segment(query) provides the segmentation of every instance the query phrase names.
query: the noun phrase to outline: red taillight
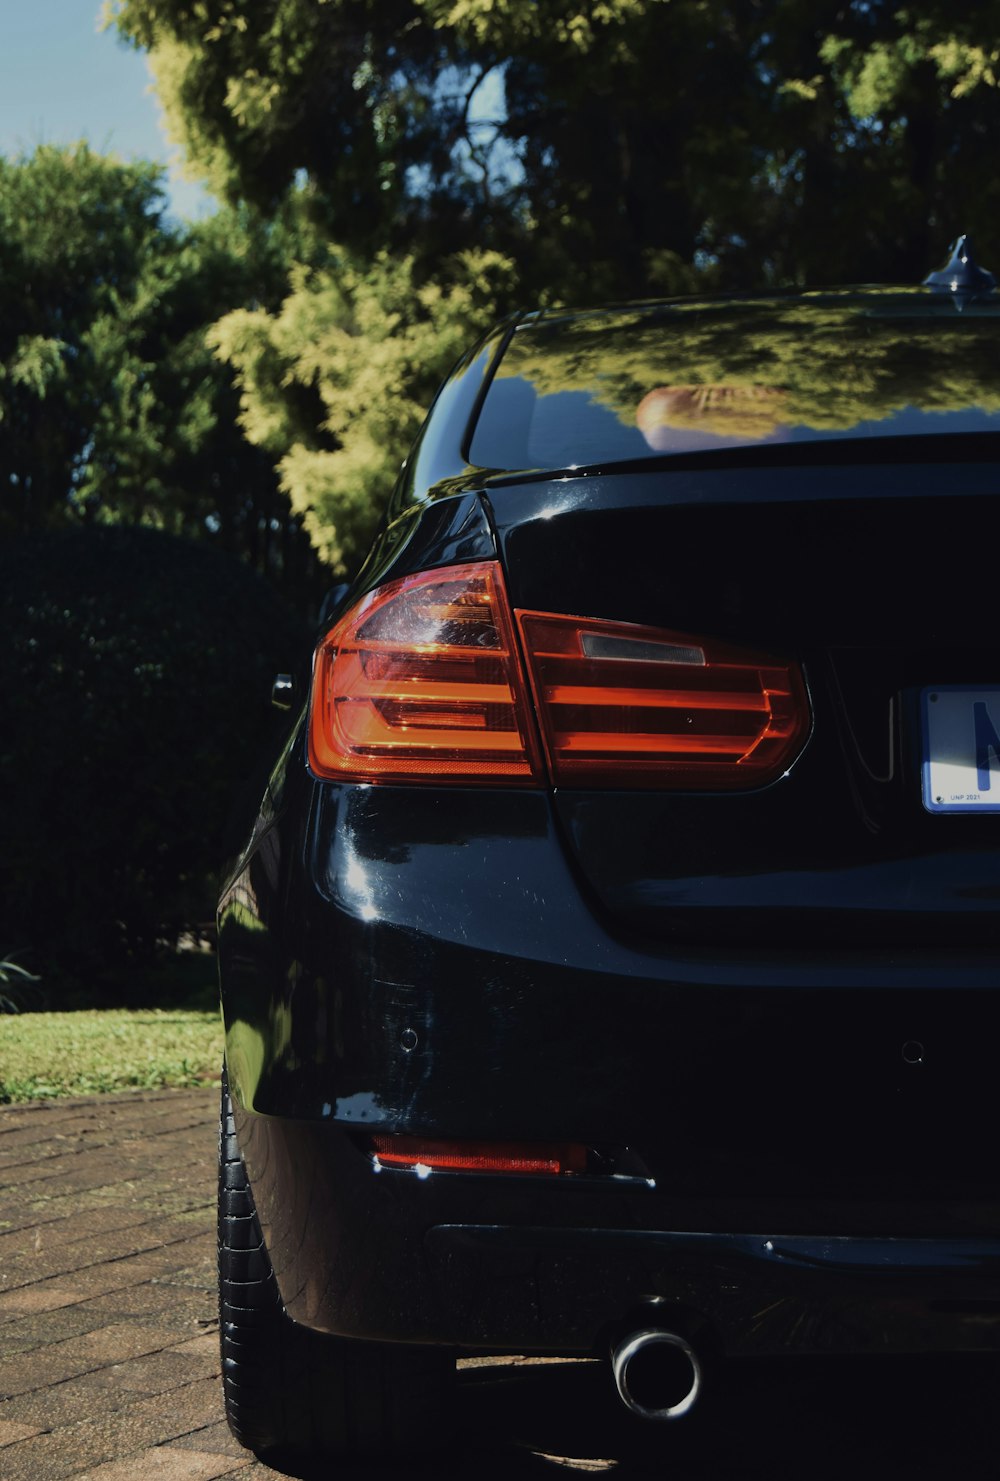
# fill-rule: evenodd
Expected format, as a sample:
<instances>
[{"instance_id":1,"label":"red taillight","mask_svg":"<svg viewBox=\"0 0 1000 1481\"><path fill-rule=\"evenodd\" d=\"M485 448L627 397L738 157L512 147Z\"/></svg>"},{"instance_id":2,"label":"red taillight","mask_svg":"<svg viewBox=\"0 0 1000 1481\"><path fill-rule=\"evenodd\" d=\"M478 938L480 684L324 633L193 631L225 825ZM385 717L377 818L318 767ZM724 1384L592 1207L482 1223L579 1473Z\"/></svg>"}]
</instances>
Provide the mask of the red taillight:
<instances>
[{"instance_id":1,"label":"red taillight","mask_svg":"<svg viewBox=\"0 0 1000 1481\"><path fill-rule=\"evenodd\" d=\"M513 620L498 563L484 562L423 572L378 588L349 611L323 641L316 653L309 727L309 762L318 776L361 781L441 781L533 785L546 777ZM516 612L550 779L556 785L734 791L762 786L778 777L799 754L809 733L810 710L799 666L764 654L656 628L537 612Z\"/></svg>"},{"instance_id":2,"label":"red taillight","mask_svg":"<svg viewBox=\"0 0 1000 1481\"><path fill-rule=\"evenodd\" d=\"M799 667L766 655L654 628L533 612L517 612L552 781L562 785L720 790L756 788L778 777L798 755L809 733L810 711Z\"/></svg>"},{"instance_id":3,"label":"red taillight","mask_svg":"<svg viewBox=\"0 0 1000 1481\"><path fill-rule=\"evenodd\" d=\"M381 1165L404 1168L499 1173L515 1173L525 1175L578 1173L586 1171L586 1148L577 1144L495 1143L434 1140L407 1136L374 1135L371 1139L371 1147Z\"/></svg>"},{"instance_id":4,"label":"red taillight","mask_svg":"<svg viewBox=\"0 0 1000 1481\"><path fill-rule=\"evenodd\" d=\"M510 613L499 566L491 561L420 573L378 588L348 612L320 645L315 662L309 734L310 764L319 776L371 781L469 780L526 785L542 781L542 770Z\"/></svg>"}]
</instances>

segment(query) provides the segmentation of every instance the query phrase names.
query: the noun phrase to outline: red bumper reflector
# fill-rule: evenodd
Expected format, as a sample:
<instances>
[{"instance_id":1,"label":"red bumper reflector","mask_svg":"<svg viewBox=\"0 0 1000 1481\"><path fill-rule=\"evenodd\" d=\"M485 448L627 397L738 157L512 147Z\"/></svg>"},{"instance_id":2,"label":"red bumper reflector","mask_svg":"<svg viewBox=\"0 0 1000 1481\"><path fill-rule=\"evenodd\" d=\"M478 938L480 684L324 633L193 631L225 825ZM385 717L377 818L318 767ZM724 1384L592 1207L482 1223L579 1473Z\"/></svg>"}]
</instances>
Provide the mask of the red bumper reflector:
<instances>
[{"instance_id":1,"label":"red bumper reflector","mask_svg":"<svg viewBox=\"0 0 1000 1481\"><path fill-rule=\"evenodd\" d=\"M560 1144L452 1142L404 1136L373 1135L371 1139L371 1148L380 1163L388 1167L533 1175L556 1175L585 1172L586 1168L586 1149L580 1144Z\"/></svg>"}]
</instances>

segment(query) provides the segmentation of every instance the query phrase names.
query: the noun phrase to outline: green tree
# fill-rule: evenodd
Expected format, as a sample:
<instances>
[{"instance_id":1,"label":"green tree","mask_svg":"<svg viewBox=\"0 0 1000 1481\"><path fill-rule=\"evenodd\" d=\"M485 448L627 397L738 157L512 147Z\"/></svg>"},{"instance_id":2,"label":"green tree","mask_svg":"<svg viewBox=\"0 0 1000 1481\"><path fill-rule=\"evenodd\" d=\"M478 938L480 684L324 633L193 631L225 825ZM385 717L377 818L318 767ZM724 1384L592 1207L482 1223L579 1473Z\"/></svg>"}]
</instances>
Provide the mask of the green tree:
<instances>
[{"instance_id":1,"label":"green tree","mask_svg":"<svg viewBox=\"0 0 1000 1481\"><path fill-rule=\"evenodd\" d=\"M990 153L998 122L998 0L966 13L935 0L844 2L839 0L440 0L108 0L109 17L132 43L147 48L171 126L192 169L230 201L246 202L287 225L296 240L283 303L229 318L213 334L213 344L238 374L246 434L280 465L282 485L328 558L344 563L362 542L434 373L451 355L453 324L480 324L512 301L573 303L698 289L920 280L960 229L973 232L982 261L1000 263L996 181ZM368 366L390 362L398 415L369 391ZM441 284L449 307L430 310L421 295ZM469 264L493 264L473 288ZM475 310L458 309L463 280Z\"/></svg>"},{"instance_id":2,"label":"green tree","mask_svg":"<svg viewBox=\"0 0 1000 1481\"><path fill-rule=\"evenodd\" d=\"M467 252L442 262L435 281L419 281L412 258L379 253L371 264L362 264L343 251L331 249L323 266L292 268L288 295L277 311L236 309L217 324L209 336L222 358L234 368L241 395L241 423L249 440L278 460L281 485L324 559L342 573L362 557L392 488L401 457L415 435L437 385L471 339L488 326L498 303L509 297L513 278L511 263L494 252Z\"/></svg>"},{"instance_id":3,"label":"green tree","mask_svg":"<svg viewBox=\"0 0 1000 1481\"><path fill-rule=\"evenodd\" d=\"M23 160L0 160L0 531L8 534L94 523L141 523L215 542L287 585L316 586L316 564L299 520L280 491L272 460L244 439L237 424L238 401L231 374L207 345L206 330L219 313L243 303L279 303L284 289L287 244L281 227L264 225L244 211L228 210L190 227L165 220L159 169L146 163L127 164L96 154L83 144L67 150L44 146Z\"/></svg>"},{"instance_id":4,"label":"green tree","mask_svg":"<svg viewBox=\"0 0 1000 1481\"><path fill-rule=\"evenodd\" d=\"M222 196L273 211L299 185L298 200L334 241L360 253L404 249L429 264L446 252L487 244L529 265L524 279L592 295L648 283L686 285L699 225L690 195L708 160L725 168L730 188L749 175L746 125L737 119L746 89L748 28L696 0L608 0L581 9L577 0L518 0L500 7L484 0L322 0L216 0L193 6L182 0L114 0L107 8L123 35L148 50L170 127L192 169ZM721 126L716 99L725 93L735 121Z\"/></svg>"},{"instance_id":5,"label":"green tree","mask_svg":"<svg viewBox=\"0 0 1000 1481\"><path fill-rule=\"evenodd\" d=\"M0 425L0 518L5 529L29 530L71 519L88 455L94 421L107 390L89 336L95 325L134 300L145 260L161 231L162 198L157 168L145 163L125 165L78 146L68 150L44 145L25 161L0 160Z\"/></svg>"},{"instance_id":6,"label":"green tree","mask_svg":"<svg viewBox=\"0 0 1000 1481\"><path fill-rule=\"evenodd\" d=\"M688 287L700 277L727 285L912 275L943 236L973 228L992 247L995 218L986 155L997 118L997 0L964 15L934 0L898 7L881 0L850 6L831 0L536 0L321 0L113 0L110 10L123 34L149 51L168 116L193 170L228 195L274 208L293 190L330 238L356 251L404 248L431 266L444 251L485 244L516 258L526 288L550 287L567 300Z\"/></svg>"},{"instance_id":7,"label":"green tree","mask_svg":"<svg viewBox=\"0 0 1000 1481\"><path fill-rule=\"evenodd\" d=\"M153 529L104 527L67 530L0 541L0 683L6 696L0 739L0 813L4 820L4 848L0 863L0 937L37 967L92 976L125 961L146 958L183 929L211 919L228 814L259 763L258 751L275 715L267 700L274 671L296 666L309 640L267 583L230 555Z\"/></svg>"},{"instance_id":8,"label":"green tree","mask_svg":"<svg viewBox=\"0 0 1000 1481\"><path fill-rule=\"evenodd\" d=\"M958 7L931 0L904 6L877 3L818 11L814 61L788 59L782 71L782 94L797 101L796 113L805 138L815 138L836 118L837 153L796 201L808 249L831 220L831 201L836 209L837 236L829 244L827 281L847 276L920 281L950 238L962 231L971 232L984 256L998 260L997 208L1000 191L991 158L1000 109L997 35L1000 24L1000 6L993 0L974 7ZM850 252L866 271L859 273Z\"/></svg>"}]
</instances>

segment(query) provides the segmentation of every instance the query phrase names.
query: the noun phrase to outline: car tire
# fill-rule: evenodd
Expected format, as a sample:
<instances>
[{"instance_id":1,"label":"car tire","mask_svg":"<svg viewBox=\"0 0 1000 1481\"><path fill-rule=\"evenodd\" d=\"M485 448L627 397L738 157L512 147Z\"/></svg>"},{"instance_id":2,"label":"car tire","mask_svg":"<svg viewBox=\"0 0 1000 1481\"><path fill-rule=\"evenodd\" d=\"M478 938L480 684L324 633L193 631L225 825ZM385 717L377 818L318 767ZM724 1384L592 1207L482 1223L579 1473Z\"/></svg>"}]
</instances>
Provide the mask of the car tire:
<instances>
[{"instance_id":1,"label":"car tire","mask_svg":"<svg viewBox=\"0 0 1000 1481\"><path fill-rule=\"evenodd\" d=\"M400 1456L441 1448L449 1429L448 1401L455 1371L453 1356L444 1349L371 1343L333 1337L296 1324L285 1314L235 1134L232 1107L224 1070L222 1082L219 1151L218 1252L221 1356L226 1418L236 1440L259 1456L299 1465L310 1460Z\"/></svg>"}]
</instances>

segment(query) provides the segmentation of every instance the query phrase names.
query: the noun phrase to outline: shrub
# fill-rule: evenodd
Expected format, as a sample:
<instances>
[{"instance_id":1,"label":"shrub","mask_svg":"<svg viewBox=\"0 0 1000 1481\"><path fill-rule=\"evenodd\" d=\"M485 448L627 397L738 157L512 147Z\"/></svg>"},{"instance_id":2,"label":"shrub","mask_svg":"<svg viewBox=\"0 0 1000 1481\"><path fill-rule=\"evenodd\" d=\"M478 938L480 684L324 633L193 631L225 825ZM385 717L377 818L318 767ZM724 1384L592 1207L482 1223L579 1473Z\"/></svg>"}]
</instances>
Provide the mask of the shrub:
<instances>
[{"instance_id":1,"label":"shrub","mask_svg":"<svg viewBox=\"0 0 1000 1481\"><path fill-rule=\"evenodd\" d=\"M0 864L0 939L16 939L30 965L84 974L145 956L185 927L211 918L226 815L236 788L251 773L270 716L269 693L274 670L295 666L306 637L260 578L226 554L152 530L118 527L89 529L12 541L0 546L0 810L5 845Z\"/></svg>"}]
</instances>

